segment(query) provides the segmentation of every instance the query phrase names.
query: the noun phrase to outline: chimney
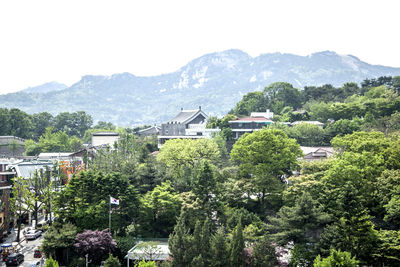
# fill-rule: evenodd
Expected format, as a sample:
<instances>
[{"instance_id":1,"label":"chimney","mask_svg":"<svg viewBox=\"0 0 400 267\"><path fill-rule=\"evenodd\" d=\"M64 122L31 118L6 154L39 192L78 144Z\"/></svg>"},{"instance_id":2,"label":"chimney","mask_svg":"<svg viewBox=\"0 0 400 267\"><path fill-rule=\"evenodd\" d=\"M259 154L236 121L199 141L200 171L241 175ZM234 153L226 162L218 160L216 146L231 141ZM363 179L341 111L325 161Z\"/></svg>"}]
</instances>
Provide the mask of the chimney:
<instances>
[{"instance_id":1,"label":"chimney","mask_svg":"<svg viewBox=\"0 0 400 267\"><path fill-rule=\"evenodd\" d=\"M181 107L181 111L183 111L183 107Z\"/></svg>"},{"instance_id":2,"label":"chimney","mask_svg":"<svg viewBox=\"0 0 400 267\"><path fill-rule=\"evenodd\" d=\"M201 106L199 106L199 110L201 110Z\"/></svg>"}]
</instances>

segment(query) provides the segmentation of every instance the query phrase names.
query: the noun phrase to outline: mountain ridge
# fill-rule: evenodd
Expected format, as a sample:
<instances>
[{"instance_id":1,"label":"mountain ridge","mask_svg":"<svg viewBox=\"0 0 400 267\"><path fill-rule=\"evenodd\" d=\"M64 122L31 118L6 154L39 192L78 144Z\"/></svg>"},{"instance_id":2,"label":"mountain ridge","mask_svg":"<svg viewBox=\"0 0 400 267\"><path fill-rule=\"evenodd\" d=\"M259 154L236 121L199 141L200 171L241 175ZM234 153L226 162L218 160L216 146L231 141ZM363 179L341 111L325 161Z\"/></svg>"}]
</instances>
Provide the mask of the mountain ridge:
<instances>
[{"instance_id":1,"label":"mountain ridge","mask_svg":"<svg viewBox=\"0 0 400 267\"><path fill-rule=\"evenodd\" d=\"M25 90L12 94L0 95L0 107L17 107L29 113L35 113L45 111L55 114L66 111L71 112L79 110L84 110L93 116L95 120L110 121L118 125L127 126L148 123L159 123L167 120L178 112L181 107L189 109L200 105L210 115L222 115L229 111L243 95L251 91L260 90L273 82L282 81L291 83L298 88L311 85L320 85L329 83L335 86L340 86L346 82L360 82L367 78L375 78L381 76L393 76L400 75L400 68L396 68L369 64L352 55L340 55L332 51L325 51L317 52L307 56L300 56L292 54L272 53L262 54L256 57L252 57L247 53L237 49L231 49L225 51L210 53L194 59L174 72L152 76L139 76L126 72L114 74L109 76L95 75L84 75L80 80L69 87L63 89L41 93L30 93Z\"/></svg>"}]
</instances>

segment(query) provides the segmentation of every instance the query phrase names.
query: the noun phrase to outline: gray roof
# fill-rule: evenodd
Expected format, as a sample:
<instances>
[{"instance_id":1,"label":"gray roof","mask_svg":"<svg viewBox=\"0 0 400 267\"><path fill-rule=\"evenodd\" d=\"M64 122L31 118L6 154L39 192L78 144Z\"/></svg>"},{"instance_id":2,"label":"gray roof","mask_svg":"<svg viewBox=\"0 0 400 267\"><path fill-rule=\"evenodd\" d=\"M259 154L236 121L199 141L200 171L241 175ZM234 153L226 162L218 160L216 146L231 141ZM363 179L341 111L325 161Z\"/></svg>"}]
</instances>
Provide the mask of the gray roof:
<instances>
[{"instance_id":1,"label":"gray roof","mask_svg":"<svg viewBox=\"0 0 400 267\"><path fill-rule=\"evenodd\" d=\"M119 133L113 132L99 132L95 133L92 133L93 136L119 136Z\"/></svg>"},{"instance_id":2,"label":"gray roof","mask_svg":"<svg viewBox=\"0 0 400 267\"><path fill-rule=\"evenodd\" d=\"M23 162L18 164L12 165L12 167L14 167L17 173L17 176L20 176L25 178L29 178L33 176L35 172L36 171L41 169L45 170L46 166L51 169L53 167L53 163L51 162Z\"/></svg>"},{"instance_id":3,"label":"gray roof","mask_svg":"<svg viewBox=\"0 0 400 267\"><path fill-rule=\"evenodd\" d=\"M173 123L184 123L188 121L193 118L199 114L202 114L205 118L209 117L200 109L196 109L198 110L181 110L181 112L175 117L166 123L172 124Z\"/></svg>"}]
</instances>

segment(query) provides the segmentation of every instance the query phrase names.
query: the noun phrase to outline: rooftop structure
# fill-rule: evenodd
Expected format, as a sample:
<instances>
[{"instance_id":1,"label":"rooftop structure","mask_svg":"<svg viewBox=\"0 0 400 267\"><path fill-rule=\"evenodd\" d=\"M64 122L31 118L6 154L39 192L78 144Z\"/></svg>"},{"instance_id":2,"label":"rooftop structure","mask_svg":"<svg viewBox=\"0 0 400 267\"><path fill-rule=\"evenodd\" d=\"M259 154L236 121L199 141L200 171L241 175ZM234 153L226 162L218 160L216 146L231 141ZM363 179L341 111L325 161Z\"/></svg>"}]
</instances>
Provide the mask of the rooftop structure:
<instances>
[{"instance_id":1,"label":"rooftop structure","mask_svg":"<svg viewBox=\"0 0 400 267\"><path fill-rule=\"evenodd\" d=\"M206 124L208 116L201 110L200 106L198 110L185 110L182 108L180 112L174 118L167 122L161 125L161 131L158 137L158 147L160 148L167 140L174 139L190 139L211 138L212 134L220 131L220 129L210 129L206 128Z\"/></svg>"}]
</instances>

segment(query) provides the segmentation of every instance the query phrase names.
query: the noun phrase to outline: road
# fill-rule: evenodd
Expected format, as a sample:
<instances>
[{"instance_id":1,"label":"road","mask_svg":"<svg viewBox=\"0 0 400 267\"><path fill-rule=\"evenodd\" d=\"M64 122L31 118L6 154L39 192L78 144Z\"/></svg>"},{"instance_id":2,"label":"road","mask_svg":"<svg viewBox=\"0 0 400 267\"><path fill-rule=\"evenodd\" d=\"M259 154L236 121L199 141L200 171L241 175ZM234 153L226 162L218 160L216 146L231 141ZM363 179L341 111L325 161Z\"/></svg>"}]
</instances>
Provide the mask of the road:
<instances>
[{"instance_id":1,"label":"road","mask_svg":"<svg viewBox=\"0 0 400 267\"><path fill-rule=\"evenodd\" d=\"M23 254L25 258L24 257L24 262L20 265L18 266L26 266L28 263L40 261L40 259L36 258L34 258L34 251L37 247L41 245L43 240L43 234L42 236L34 240L29 240L27 243L24 239L24 241L21 241L20 246L19 252ZM1 267L6 266L4 262L2 260L0 264Z\"/></svg>"}]
</instances>

